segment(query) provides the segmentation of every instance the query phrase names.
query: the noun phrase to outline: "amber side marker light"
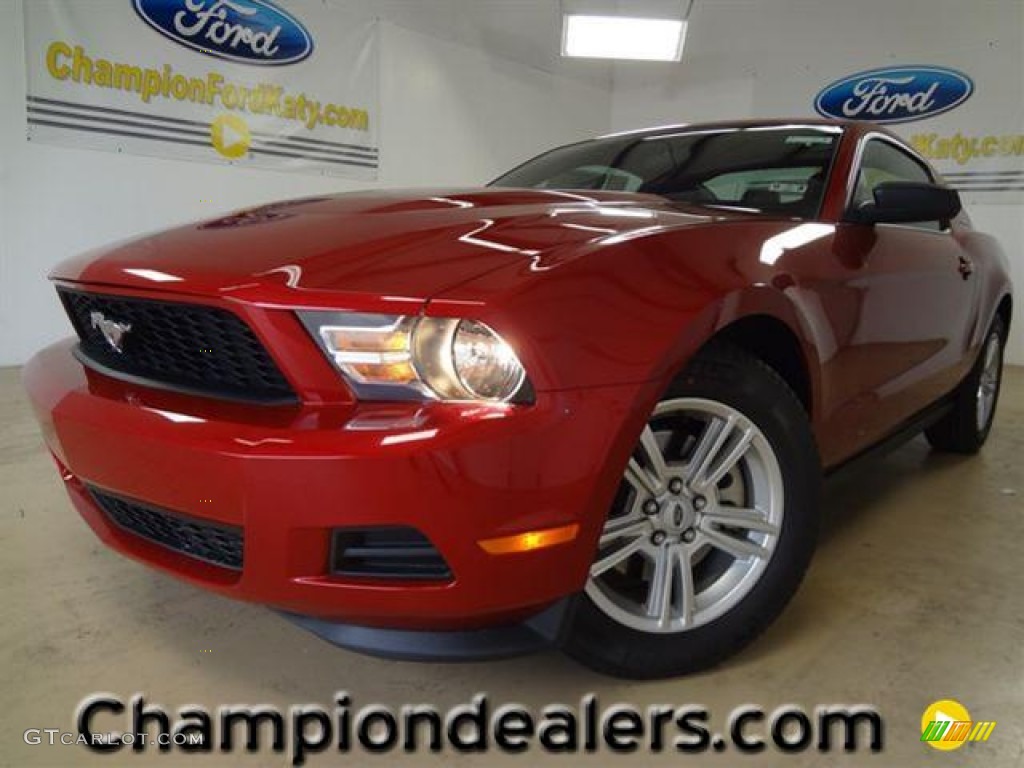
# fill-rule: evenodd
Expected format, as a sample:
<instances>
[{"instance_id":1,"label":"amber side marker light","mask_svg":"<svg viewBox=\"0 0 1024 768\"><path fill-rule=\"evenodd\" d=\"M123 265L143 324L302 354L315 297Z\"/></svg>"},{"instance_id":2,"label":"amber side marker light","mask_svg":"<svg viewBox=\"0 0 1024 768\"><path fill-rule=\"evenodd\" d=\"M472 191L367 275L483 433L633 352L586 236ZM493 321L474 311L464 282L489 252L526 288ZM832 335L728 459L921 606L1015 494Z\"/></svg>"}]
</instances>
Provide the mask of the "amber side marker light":
<instances>
[{"instance_id":1,"label":"amber side marker light","mask_svg":"<svg viewBox=\"0 0 1024 768\"><path fill-rule=\"evenodd\" d=\"M575 539L579 530L579 524L572 524L560 527L527 532L514 535L483 540L478 542L482 549L492 555L508 554L531 551L569 542Z\"/></svg>"}]
</instances>

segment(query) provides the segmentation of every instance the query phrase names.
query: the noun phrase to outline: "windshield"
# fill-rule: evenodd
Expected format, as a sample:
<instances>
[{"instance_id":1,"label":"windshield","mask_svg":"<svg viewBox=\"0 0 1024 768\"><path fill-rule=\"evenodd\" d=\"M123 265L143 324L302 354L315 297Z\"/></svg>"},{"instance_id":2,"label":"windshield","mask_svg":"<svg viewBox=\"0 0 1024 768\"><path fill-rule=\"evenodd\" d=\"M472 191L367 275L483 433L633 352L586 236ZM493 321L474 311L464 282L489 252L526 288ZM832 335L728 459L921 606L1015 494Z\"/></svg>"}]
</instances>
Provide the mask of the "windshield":
<instances>
[{"instance_id":1,"label":"windshield","mask_svg":"<svg viewBox=\"0 0 1024 768\"><path fill-rule=\"evenodd\" d=\"M636 135L612 137L563 147L539 156L492 182L492 186L570 190L610 190L655 194L674 200L698 205L746 209L750 211L803 218L816 218L821 205L827 176L842 129L832 126L757 127L685 130L655 135Z\"/></svg>"}]
</instances>

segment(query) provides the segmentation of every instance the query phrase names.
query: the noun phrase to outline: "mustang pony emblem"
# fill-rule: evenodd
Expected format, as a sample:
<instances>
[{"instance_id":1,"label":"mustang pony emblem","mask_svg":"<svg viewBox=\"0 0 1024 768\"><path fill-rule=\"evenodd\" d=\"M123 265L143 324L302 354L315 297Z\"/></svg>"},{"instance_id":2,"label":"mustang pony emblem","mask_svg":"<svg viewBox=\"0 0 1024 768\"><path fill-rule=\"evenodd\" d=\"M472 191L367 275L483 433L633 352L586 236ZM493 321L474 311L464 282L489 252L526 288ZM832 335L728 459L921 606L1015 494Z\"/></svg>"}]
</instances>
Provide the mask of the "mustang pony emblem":
<instances>
[{"instance_id":1,"label":"mustang pony emblem","mask_svg":"<svg viewBox=\"0 0 1024 768\"><path fill-rule=\"evenodd\" d=\"M132 326L128 323L122 323L106 318L102 312L96 311L90 312L90 319L92 328L97 329L101 332L104 338L111 348L118 353L123 353L123 341L125 334L131 331Z\"/></svg>"}]
</instances>

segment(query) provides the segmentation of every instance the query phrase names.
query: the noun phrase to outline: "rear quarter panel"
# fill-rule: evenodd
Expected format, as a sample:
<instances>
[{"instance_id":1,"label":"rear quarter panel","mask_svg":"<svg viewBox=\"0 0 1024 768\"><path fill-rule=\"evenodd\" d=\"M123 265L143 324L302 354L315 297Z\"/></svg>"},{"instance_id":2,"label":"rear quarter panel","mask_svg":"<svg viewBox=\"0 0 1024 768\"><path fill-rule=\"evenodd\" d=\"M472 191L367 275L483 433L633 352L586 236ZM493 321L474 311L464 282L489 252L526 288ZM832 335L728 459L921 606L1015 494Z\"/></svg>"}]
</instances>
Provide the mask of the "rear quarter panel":
<instances>
[{"instance_id":1,"label":"rear quarter panel","mask_svg":"<svg viewBox=\"0 0 1024 768\"><path fill-rule=\"evenodd\" d=\"M970 254L975 270L974 275L979 282L976 321L971 331L971 349L976 353L983 342L988 329L1001 302L1007 296L1012 297L1013 290L1008 259L999 241L994 237L974 229L968 218L958 229L956 235L962 247Z\"/></svg>"}]
</instances>

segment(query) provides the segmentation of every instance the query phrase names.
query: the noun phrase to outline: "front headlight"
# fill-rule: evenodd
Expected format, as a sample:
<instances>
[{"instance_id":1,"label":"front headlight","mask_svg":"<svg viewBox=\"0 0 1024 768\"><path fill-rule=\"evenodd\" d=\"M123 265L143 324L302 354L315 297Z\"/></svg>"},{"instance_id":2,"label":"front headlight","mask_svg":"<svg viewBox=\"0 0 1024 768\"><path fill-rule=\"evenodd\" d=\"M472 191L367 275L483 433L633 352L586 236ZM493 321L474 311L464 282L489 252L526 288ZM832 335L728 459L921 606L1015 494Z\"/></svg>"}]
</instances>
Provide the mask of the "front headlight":
<instances>
[{"instance_id":1,"label":"front headlight","mask_svg":"<svg viewBox=\"0 0 1024 768\"><path fill-rule=\"evenodd\" d=\"M474 320L357 313L305 311L297 314L327 356L345 376L358 396L365 399L399 399L422 398L495 402L530 402L533 394L524 369L511 346L485 324Z\"/></svg>"}]
</instances>

